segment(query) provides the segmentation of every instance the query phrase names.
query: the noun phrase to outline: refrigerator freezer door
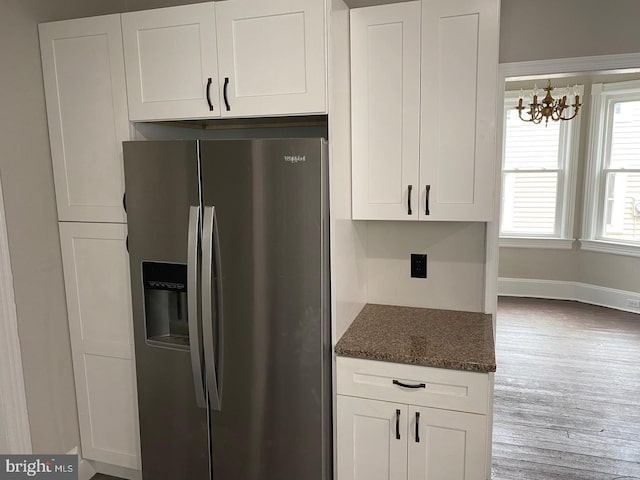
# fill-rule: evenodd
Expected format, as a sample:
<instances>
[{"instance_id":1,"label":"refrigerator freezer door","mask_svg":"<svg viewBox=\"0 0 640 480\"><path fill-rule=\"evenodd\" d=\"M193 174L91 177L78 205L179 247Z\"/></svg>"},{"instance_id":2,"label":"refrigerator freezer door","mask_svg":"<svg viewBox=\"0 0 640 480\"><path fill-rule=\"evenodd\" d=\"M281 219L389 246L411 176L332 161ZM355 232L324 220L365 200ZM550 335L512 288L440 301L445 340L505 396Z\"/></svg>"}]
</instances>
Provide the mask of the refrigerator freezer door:
<instances>
[{"instance_id":1,"label":"refrigerator freezer door","mask_svg":"<svg viewBox=\"0 0 640 480\"><path fill-rule=\"evenodd\" d=\"M222 365L223 381L218 383L222 409L212 412L213 478L224 480L280 480L287 479L324 480L329 478L330 396L330 372L325 361L329 358L326 285L327 265L325 219L326 214L326 175L322 139L201 142L203 207L215 207L220 253L219 275L214 280L213 302L219 301L214 292L221 286L224 326Z\"/></svg>"},{"instance_id":2,"label":"refrigerator freezer door","mask_svg":"<svg viewBox=\"0 0 640 480\"><path fill-rule=\"evenodd\" d=\"M200 273L193 271L194 258L188 259L188 253L195 257L196 269L199 262L197 248L192 245L200 232L188 232L199 226L197 219L200 204L197 141L178 142L124 142L124 155L131 278L143 476L144 480L209 479L208 410L197 406L200 395L194 383L189 328L192 323L193 294L199 292L192 282ZM197 351L194 358L201 361L202 353Z\"/></svg>"}]
</instances>

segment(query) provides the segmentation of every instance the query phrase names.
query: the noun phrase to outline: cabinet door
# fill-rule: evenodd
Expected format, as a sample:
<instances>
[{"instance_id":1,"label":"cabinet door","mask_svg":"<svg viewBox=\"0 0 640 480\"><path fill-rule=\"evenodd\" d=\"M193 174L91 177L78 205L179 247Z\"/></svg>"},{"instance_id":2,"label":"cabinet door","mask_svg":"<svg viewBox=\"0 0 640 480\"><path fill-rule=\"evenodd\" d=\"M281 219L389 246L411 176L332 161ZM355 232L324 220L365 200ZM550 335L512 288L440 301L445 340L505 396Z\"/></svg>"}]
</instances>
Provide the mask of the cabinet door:
<instances>
[{"instance_id":1,"label":"cabinet door","mask_svg":"<svg viewBox=\"0 0 640 480\"><path fill-rule=\"evenodd\" d=\"M42 24L39 27L50 142L59 221L125 222L126 218L122 203L124 187L122 155L122 141L129 139L129 131L120 14Z\"/></svg>"},{"instance_id":2,"label":"cabinet door","mask_svg":"<svg viewBox=\"0 0 640 480\"><path fill-rule=\"evenodd\" d=\"M495 172L497 164L496 141L496 109L499 25L499 0L423 0L422 17L422 110L420 210L421 219L474 221L491 220L493 216Z\"/></svg>"},{"instance_id":3,"label":"cabinet door","mask_svg":"<svg viewBox=\"0 0 640 480\"><path fill-rule=\"evenodd\" d=\"M405 480L407 473L407 405L337 395L337 480Z\"/></svg>"},{"instance_id":4,"label":"cabinet door","mask_svg":"<svg viewBox=\"0 0 640 480\"><path fill-rule=\"evenodd\" d=\"M140 470L139 438L135 370L133 351L128 255L125 247L126 226L120 224L60 223L60 232L72 352L83 458Z\"/></svg>"},{"instance_id":5,"label":"cabinet door","mask_svg":"<svg viewBox=\"0 0 640 480\"><path fill-rule=\"evenodd\" d=\"M122 23L130 117L131 121L216 117L221 116L218 101L217 65L214 4L211 2L127 13L122 15Z\"/></svg>"},{"instance_id":6,"label":"cabinet door","mask_svg":"<svg viewBox=\"0 0 640 480\"><path fill-rule=\"evenodd\" d=\"M409 410L408 463L408 480L486 480L486 458L487 416L430 408L422 408L411 406Z\"/></svg>"},{"instance_id":7,"label":"cabinet door","mask_svg":"<svg viewBox=\"0 0 640 480\"><path fill-rule=\"evenodd\" d=\"M351 10L351 76L352 112L352 219L418 220L420 88L420 1L356 9Z\"/></svg>"},{"instance_id":8,"label":"cabinet door","mask_svg":"<svg viewBox=\"0 0 640 480\"><path fill-rule=\"evenodd\" d=\"M219 79L222 89L223 116L252 116L326 113L325 31L325 8L323 0L228 0L215 3L218 41Z\"/></svg>"}]
</instances>

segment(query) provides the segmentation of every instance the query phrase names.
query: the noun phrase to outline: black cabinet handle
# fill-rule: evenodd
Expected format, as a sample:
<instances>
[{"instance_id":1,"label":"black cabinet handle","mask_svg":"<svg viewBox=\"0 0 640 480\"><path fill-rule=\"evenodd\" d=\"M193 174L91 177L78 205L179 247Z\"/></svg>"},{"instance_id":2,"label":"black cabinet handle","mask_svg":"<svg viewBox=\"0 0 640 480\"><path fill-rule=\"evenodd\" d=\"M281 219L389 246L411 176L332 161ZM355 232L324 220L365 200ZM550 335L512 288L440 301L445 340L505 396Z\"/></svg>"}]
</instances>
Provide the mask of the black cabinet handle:
<instances>
[{"instance_id":1,"label":"black cabinet handle","mask_svg":"<svg viewBox=\"0 0 640 480\"><path fill-rule=\"evenodd\" d=\"M401 382L397 380L393 380L393 384L401 387L414 389L425 388L426 388L426 384L425 383L413 384L406 384Z\"/></svg>"},{"instance_id":2,"label":"black cabinet handle","mask_svg":"<svg viewBox=\"0 0 640 480\"><path fill-rule=\"evenodd\" d=\"M418 443L420 442L419 431L419 424L420 414L421 413L417 412L415 414L415 442Z\"/></svg>"},{"instance_id":3,"label":"black cabinet handle","mask_svg":"<svg viewBox=\"0 0 640 480\"><path fill-rule=\"evenodd\" d=\"M401 439L400 432L400 428L399 424L401 411L398 408L396 411L396 439L400 440Z\"/></svg>"},{"instance_id":4,"label":"black cabinet handle","mask_svg":"<svg viewBox=\"0 0 640 480\"><path fill-rule=\"evenodd\" d=\"M412 193L412 185L408 185L408 215L412 215L411 199Z\"/></svg>"},{"instance_id":5,"label":"black cabinet handle","mask_svg":"<svg viewBox=\"0 0 640 480\"><path fill-rule=\"evenodd\" d=\"M123 195L123 201L122 199L123 206L125 213L127 212L126 195L126 191Z\"/></svg>"},{"instance_id":6,"label":"black cabinet handle","mask_svg":"<svg viewBox=\"0 0 640 480\"><path fill-rule=\"evenodd\" d=\"M430 215L429 200L430 202L430 191L431 187L430 185L426 185L426 194L425 211L425 215Z\"/></svg>"},{"instance_id":7,"label":"black cabinet handle","mask_svg":"<svg viewBox=\"0 0 640 480\"><path fill-rule=\"evenodd\" d=\"M129 252L129 245L128 236L127 234L125 244L127 252Z\"/></svg>"},{"instance_id":8,"label":"black cabinet handle","mask_svg":"<svg viewBox=\"0 0 640 480\"><path fill-rule=\"evenodd\" d=\"M211 100L210 93L212 83L212 79L213 78L209 77L207 82L206 93L207 102L209 107L209 110L213 112L214 108Z\"/></svg>"},{"instance_id":9,"label":"black cabinet handle","mask_svg":"<svg viewBox=\"0 0 640 480\"><path fill-rule=\"evenodd\" d=\"M226 110L226 111L230 111L231 110L230 105L228 99L228 92L229 78L225 77L224 85L223 90L223 94Z\"/></svg>"}]
</instances>

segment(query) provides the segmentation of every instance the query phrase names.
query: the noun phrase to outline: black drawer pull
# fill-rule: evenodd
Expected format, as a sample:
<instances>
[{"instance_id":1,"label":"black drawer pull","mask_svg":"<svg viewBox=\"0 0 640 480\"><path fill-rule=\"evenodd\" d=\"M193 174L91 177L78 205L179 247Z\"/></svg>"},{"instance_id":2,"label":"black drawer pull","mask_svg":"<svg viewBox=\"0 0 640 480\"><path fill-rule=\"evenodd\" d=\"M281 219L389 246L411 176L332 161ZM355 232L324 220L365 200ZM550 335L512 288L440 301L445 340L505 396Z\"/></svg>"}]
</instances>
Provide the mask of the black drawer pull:
<instances>
[{"instance_id":1,"label":"black drawer pull","mask_svg":"<svg viewBox=\"0 0 640 480\"><path fill-rule=\"evenodd\" d=\"M401 411L398 408L396 411L396 439L400 440L401 439L400 432L400 428L399 424Z\"/></svg>"},{"instance_id":2,"label":"black drawer pull","mask_svg":"<svg viewBox=\"0 0 640 480\"><path fill-rule=\"evenodd\" d=\"M431 185L426 185L426 191L425 210L425 215L430 215L430 195Z\"/></svg>"},{"instance_id":3,"label":"black drawer pull","mask_svg":"<svg viewBox=\"0 0 640 480\"><path fill-rule=\"evenodd\" d=\"M228 99L228 93L229 78L225 77L223 89L223 96L225 104L226 110L227 111L231 111L231 108Z\"/></svg>"},{"instance_id":4,"label":"black drawer pull","mask_svg":"<svg viewBox=\"0 0 640 480\"><path fill-rule=\"evenodd\" d=\"M210 93L212 83L212 79L210 76L207 81L206 92L206 97L208 105L210 111L214 111L214 107L212 103Z\"/></svg>"},{"instance_id":5,"label":"black drawer pull","mask_svg":"<svg viewBox=\"0 0 640 480\"><path fill-rule=\"evenodd\" d=\"M414 389L425 388L426 388L426 384L425 383L413 384L406 384L401 382L397 380L393 380L393 384L401 387Z\"/></svg>"}]
</instances>

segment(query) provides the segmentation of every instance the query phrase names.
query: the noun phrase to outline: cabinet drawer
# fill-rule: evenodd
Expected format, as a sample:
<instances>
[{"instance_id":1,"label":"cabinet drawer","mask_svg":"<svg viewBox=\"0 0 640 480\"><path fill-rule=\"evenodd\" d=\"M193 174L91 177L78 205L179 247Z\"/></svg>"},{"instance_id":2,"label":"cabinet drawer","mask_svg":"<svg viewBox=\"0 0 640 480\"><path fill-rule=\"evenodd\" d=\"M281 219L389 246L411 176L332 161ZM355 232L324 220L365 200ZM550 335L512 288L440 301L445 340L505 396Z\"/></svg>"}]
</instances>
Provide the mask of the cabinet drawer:
<instances>
[{"instance_id":1,"label":"cabinet drawer","mask_svg":"<svg viewBox=\"0 0 640 480\"><path fill-rule=\"evenodd\" d=\"M474 413L487 414L488 408L489 374L477 373L445 369L358 359L337 356L337 390L338 394L437 408ZM425 385L418 388L410 388L397 385L394 381L407 385Z\"/></svg>"}]
</instances>

